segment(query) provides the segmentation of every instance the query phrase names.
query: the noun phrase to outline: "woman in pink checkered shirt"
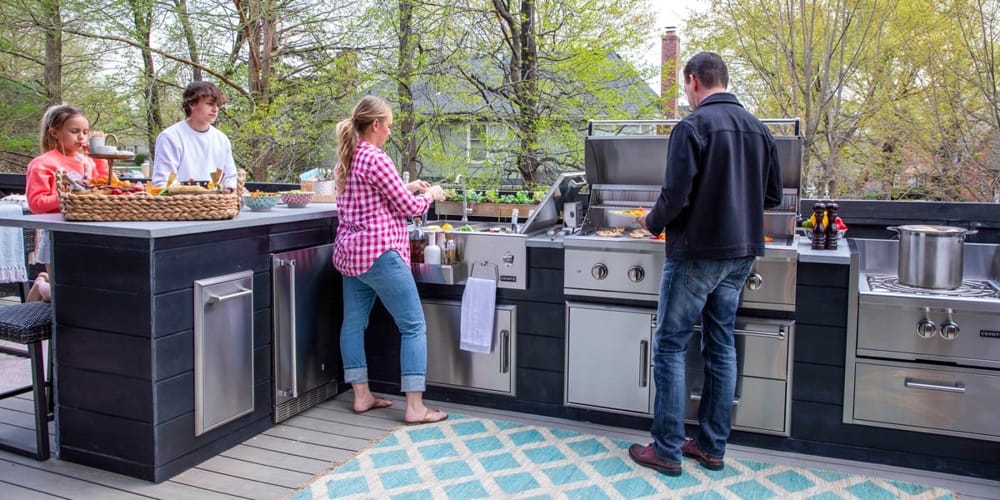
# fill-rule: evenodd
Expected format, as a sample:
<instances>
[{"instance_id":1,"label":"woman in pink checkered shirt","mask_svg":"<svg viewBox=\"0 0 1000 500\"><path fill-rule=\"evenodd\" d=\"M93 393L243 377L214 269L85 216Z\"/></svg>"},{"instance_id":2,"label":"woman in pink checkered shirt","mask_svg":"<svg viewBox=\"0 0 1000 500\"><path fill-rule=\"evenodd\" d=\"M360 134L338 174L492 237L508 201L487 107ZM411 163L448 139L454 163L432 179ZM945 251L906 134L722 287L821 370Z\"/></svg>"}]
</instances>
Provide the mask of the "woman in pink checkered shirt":
<instances>
[{"instance_id":1,"label":"woman in pink checkered shirt","mask_svg":"<svg viewBox=\"0 0 1000 500\"><path fill-rule=\"evenodd\" d=\"M409 265L411 259L406 218L425 214L433 201L445 199L442 187L418 180L404 185L390 157L381 149L391 132L393 114L388 104L376 96L367 96L356 105L351 117L337 124L337 133L339 141L338 162L335 172L338 189L337 207L339 220L333 258L335 267L343 276L344 321L341 329L340 344L346 382L352 384L354 395L353 409L356 413L391 406L391 400L377 398L370 392L364 346L364 334L375 298L379 298L393 317L401 335L401 391L406 394L407 407L404 419L409 424L437 422L448 418L445 412L428 408L423 403L426 369L426 324L417 289Z\"/></svg>"}]
</instances>

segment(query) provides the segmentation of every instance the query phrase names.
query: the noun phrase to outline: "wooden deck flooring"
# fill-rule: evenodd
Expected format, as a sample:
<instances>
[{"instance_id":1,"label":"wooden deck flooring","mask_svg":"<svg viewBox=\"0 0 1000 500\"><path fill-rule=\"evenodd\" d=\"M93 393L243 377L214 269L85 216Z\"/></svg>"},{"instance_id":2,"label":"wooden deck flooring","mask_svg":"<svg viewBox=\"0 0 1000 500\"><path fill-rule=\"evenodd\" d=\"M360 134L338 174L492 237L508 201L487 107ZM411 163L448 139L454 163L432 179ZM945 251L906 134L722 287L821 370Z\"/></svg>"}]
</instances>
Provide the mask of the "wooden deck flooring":
<instances>
[{"instance_id":1,"label":"wooden deck flooring","mask_svg":"<svg viewBox=\"0 0 1000 500\"><path fill-rule=\"evenodd\" d=\"M275 499L286 497L334 465L343 462L402 424L404 398L393 395L387 396L396 401L396 407L355 415L351 409L351 393L346 393L294 417L160 484L156 484L52 458L43 462L0 451L0 499L49 499L53 498L102 499L156 498L169 499L220 499L224 498ZM728 456L869 475L914 482L947 488L965 498L1000 499L1000 482L894 467L735 446L730 446ZM469 406L430 402L432 406L472 416L501 419L574 430L639 442L648 442L648 432ZM0 401L0 438L26 443L34 443L31 393Z\"/></svg>"}]
</instances>

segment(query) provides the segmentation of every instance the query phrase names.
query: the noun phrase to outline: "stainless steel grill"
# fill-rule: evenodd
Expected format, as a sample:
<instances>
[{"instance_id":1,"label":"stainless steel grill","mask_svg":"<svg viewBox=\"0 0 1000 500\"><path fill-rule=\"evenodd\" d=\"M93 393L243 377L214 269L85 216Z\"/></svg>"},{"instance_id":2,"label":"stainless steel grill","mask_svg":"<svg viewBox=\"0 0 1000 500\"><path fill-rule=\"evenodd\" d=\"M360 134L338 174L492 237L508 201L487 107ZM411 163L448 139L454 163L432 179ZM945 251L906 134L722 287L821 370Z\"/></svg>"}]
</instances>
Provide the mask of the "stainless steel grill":
<instances>
[{"instance_id":1,"label":"stainless steel grill","mask_svg":"<svg viewBox=\"0 0 1000 500\"><path fill-rule=\"evenodd\" d=\"M567 297L567 405L626 413L650 414L655 393L652 382L652 335L656 327L656 305L665 254L663 241L649 237L632 237L636 223L615 213L624 209L651 209L659 196L667 161L668 135L613 136L590 135L585 142L585 171L590 190L589 208L579 234L564 237L564 292ZM742 430L789 435L791 374L797 256L794 246L793 226L798 197L801 146L798 137L781 137L778 143L785 189L782 207L765 215L765 230L769 237L764 256L757 259L742 293L736 336L739 372L734 413L734 427ZM688 419L695 422L704 380L700 350L700 333L696 333L690 348L686 381L689 397L685 411ZM621 125L632 123L654 131L677 121L646 122L592 122L591 129L606 123ZM766 319L754 311L768 311ZM619 232L608 231L618 225ZM623 300L634 305L620 305Z\"/></svg>"}]
</instances>

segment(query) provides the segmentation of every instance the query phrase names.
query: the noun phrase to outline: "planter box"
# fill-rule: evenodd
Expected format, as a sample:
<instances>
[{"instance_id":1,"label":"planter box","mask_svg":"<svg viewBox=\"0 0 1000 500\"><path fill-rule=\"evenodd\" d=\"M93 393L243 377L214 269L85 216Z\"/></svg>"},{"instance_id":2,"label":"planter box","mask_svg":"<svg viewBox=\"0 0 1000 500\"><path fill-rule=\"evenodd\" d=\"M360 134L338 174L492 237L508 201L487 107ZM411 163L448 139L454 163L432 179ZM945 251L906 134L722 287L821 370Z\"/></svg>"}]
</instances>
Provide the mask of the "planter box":
<instances>
[{"instance_id":1,"label":"planter box","mask_svg":"<svg viewBox=\"0 0 1000 500\"><path fill-rule=\"evenodd\" d=\"M536 204L509 204L481 202L477 203L469 201L468 206L472 211L468 216L510 218L514 208L518 209L519 217L522 221L527 218L529 211L534 210L539 206ZM463 204L461 201L439 201L435 203L435 211L438 216L450 215L453 216L461 216Z\"/></svg>"}]
</instances>

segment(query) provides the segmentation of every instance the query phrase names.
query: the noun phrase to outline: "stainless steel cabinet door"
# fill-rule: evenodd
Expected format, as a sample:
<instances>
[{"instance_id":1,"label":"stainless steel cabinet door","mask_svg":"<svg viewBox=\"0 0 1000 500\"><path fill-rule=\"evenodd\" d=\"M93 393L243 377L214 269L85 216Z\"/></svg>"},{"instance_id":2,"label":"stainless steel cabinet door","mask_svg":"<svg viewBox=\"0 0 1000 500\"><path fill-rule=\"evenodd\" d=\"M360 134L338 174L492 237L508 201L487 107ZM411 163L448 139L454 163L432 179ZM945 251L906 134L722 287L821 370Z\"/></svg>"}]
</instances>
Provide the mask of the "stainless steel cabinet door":
<instances>
[{"instance_id":1,"label":"stainless steel cabinet door","mask_svg":"<svg viewBox=\"0 0 1000 500\"><path fill-rule=\"evenodd\" d=\"M656 311L633 308L597 306L567 303L567 338L566 401L568 405L579 405L646 414L650 413L650 389L652 380L650 344Z\"/></svg>"},{"instance_id":2,"label":"stainless steel cabinet door","mask_svg":"<svg viewBox=\"0 0 1000 500\"><path fill-rule=\"evenodd\" d=\"M194 326L195 430L197 436L254 411L253 312L253 271L245 271L239 273L194 281L194 298L195 322Z\"/></svg>"},{"instance_id":3,"label":"stainless steel cabinet door","mask_svg":"<svg viewBox=\"0 0 1000 500\"><path fill-rule=\"evenodd\" d=\"M498 305L495 312L493 350L489 353L476 353L460 350L461 303L454 301L437 301L424 299L422 302L427 325L427 384L449 386L514 395L515 390L514 363L513 354L516 350L517 307L512 305Z\"/></svg>"}]
</instances>

